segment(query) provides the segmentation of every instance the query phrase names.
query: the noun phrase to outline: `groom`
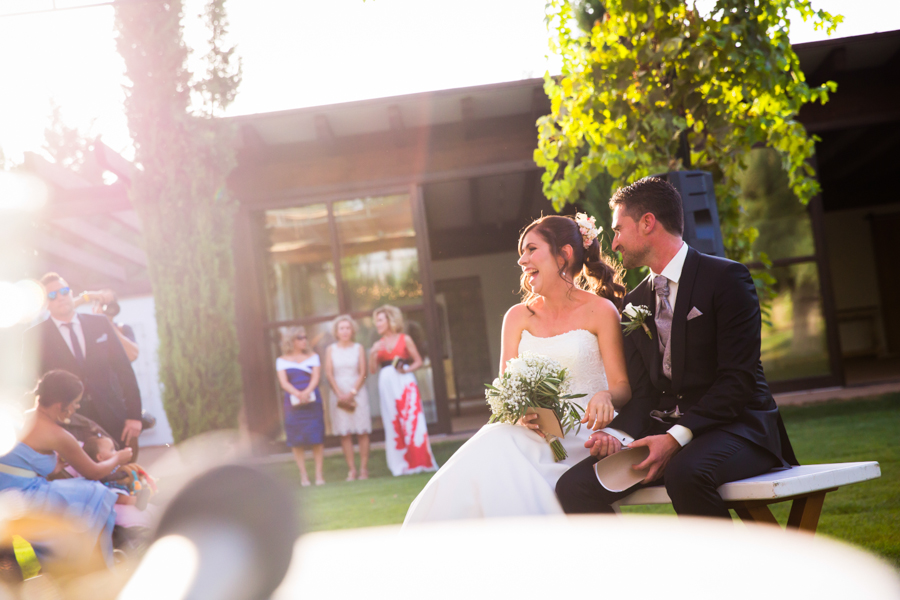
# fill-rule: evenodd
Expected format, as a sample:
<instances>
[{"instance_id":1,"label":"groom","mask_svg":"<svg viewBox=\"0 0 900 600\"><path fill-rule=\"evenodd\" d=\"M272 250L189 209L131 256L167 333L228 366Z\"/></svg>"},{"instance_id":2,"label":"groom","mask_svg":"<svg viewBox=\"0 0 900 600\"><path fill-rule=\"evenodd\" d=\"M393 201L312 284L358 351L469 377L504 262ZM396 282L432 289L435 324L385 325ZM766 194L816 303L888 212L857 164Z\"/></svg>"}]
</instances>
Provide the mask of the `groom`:
<instances>
[{"instance_id":1,"label":"groom","mask_svg":"<svg viewBox=\"0 0 900 600\"><path fill-rule=\"evenodd\" d=\"M625 336L625 355L633 396L607 429L594 433L587 444L593 455L571 468L558 482L556 490L565 513L613 512L610 505L638 488L615 494L600 485L593 468L598 459L619 451L623 445L649 447L649 457L634 468L650 470L641 486L664 483L677 514L729 518L728 509L716 490L720 485L797 463L775 403L767 385L760 359L761 318L758 298L748 269L740 263L699 253L682 240L684 220L681 196L669 182L650 176L618 190L609 202L613 212L613 250L621 252L625 268L649 267L651 274L624 299L650 310L643 324Z\"/></svg>"}]
</instances>

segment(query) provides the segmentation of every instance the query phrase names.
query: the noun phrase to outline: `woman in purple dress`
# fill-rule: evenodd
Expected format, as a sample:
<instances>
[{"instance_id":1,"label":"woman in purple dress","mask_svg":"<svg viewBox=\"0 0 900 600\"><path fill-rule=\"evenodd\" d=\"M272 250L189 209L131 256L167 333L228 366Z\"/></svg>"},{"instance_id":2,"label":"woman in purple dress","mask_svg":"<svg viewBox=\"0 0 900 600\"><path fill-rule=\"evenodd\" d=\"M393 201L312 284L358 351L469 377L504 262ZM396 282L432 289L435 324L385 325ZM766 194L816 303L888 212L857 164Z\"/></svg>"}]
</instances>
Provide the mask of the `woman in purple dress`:
<instances>
[{"instance_id":1,"label":"woman in purple dress","mask_svg":"<svg viewBox=\"0 0 900 600\"><path fill-rule=\"evenodd\" d=\"M282 349L283 355L276 360L276 368L280 384L283 391L284 426L287 444L291 448L301 476L301 485L306 486L310 485L305 463L305 447L312 447L315 466L315 484L320 485L325 483L323 476L324 438L325 429L322 400L318 387L321 369L319 356L310 349L304 327L293 327L285 330L282 335Z\"/></svg>"}]
</instances>

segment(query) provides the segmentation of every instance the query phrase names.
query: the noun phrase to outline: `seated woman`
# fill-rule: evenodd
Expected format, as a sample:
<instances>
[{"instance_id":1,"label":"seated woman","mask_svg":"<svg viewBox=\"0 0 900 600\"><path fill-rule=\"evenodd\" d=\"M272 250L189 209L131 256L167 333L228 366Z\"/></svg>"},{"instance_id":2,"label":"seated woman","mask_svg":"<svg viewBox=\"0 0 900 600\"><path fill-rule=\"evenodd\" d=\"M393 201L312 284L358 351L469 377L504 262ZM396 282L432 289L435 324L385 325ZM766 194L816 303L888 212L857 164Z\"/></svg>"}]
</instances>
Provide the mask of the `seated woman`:
<instances>
[{"instance_id":1,"label":"seated woman","mask_svg":"<svg viewBox=\"0 0 900 600\"><path fill-rule=\"evenodd\" d=\"M112 472L118 466L130 462L133 450L126 448L100 463L94 462L84 451L74 437L59 425L78 409L83 392L83 385L76 376L66 371L54 370L44 375L36 389L36 407L26 413L27 420L18 444L7 454L0 457L0 491L16 490L24 497L30 509L52 513L80 521L84 527L85 534L97 541L108 566L112 567L112 532L115 520L116 493L96 481ZM59 457L71 465L87 479L63 479L52 481L46 479L57 467Z\"/></svg>"}]
</instances>

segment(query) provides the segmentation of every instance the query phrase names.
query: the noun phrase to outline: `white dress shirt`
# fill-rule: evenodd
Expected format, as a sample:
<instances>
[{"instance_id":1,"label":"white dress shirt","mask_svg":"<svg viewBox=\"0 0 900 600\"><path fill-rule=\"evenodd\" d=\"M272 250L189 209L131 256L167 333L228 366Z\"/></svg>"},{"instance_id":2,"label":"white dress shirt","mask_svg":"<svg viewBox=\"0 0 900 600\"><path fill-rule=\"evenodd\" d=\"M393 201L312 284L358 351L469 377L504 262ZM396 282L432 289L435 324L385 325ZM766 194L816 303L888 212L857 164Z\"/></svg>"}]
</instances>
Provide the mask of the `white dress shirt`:
<instances>
[{"instance_id":1,"label":"white dress shirt","mask_svg":"<svg viewBox=\"0 0 900 600\"><path fill-rule=\"evenodd\" d=\"M677 297L678 285L688 251L688 245L682 241L681 247L660 274L656 274L651 270L650 286L653 290L653 279L658 275L663 275L668 279L669 294L668 299L674 313ZM692 440L693 435L689 428L676 424L667 431L683 447ZM620 430L609 428L605 428L600 430L616 438L626 446L635 440ZM656 310L658 315L661 299L656 295Z\"/></svg>"},{"instance_id":2,"label":"white dress shirt","mask_svg":"<svg viewBox=\"0 0 900 600\"><path fill-rule=\"evenodd\" d=\"M50 319L54 322L67 346L74 356L75 354L69 331L68 323L58 320L51 316ZM83 329L77 314L77 312L71 322L74 326L73 328L82 353L82 357L86 356L85 338Z\"/></svg>"}]
</instances>

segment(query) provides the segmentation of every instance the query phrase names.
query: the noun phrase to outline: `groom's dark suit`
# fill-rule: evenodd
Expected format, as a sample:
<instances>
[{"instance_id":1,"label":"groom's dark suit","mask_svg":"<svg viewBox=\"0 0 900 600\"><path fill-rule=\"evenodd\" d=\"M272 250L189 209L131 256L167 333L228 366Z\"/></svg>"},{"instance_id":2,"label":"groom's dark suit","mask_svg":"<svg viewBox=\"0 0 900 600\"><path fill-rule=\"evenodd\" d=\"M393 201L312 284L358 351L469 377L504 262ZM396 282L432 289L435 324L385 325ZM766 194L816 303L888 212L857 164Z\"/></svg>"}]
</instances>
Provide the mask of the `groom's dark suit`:
<instances>
[{"instance_id":1,"label":"groom's dark suit","mask_svg":"<svg viewBox=\"0 0 900 600\"><path fill-rule=\"evenodd\" d=\"M134 372L122 345L106 316L79 314L75 317L79 320L84 336L84 356L82 364L78 362L51 318L27 330L24 335L24 348L26 363L34 364L37 371L29 374L34 381L49 370L62 369L77 375L82 381L85 388L79 412L100 425L119 443L126 418L140 421L142 409L140 393Z\"/></svg>"},{"instance_id":2,"label":"groom's dark suit","mask_svg":"<svg viewBox=\"0 0 900 600\"><path fill-rule=\"evenodd\" d=\"M744 265L688 249L679 281L671 328L671 382L663 373L661 355L653 315L645 320L653 336L652 340L641 327L626 336L624 347L632 398L609 426L637 438L665 433L675 422L689 429L694 438L670 460L663 477L676 511L682 514L728 514L714 490L723 483L760 474L772 468L797 463L775 403L766 382L760 358L761 317L758 299L750 273ZM556 489L566 512L607 512L608 505L634 490L613 495L600 485L593 470L594 457L577 464L561 478ZM647 307L655 315L656 299L649 277L624 298L626 302ZM684 416L663 423L651 417L651 411L667 411L677 408ZM706 488L697 492L704 498L695 498L695 487Z\"/></svg>"}]
</instances>

